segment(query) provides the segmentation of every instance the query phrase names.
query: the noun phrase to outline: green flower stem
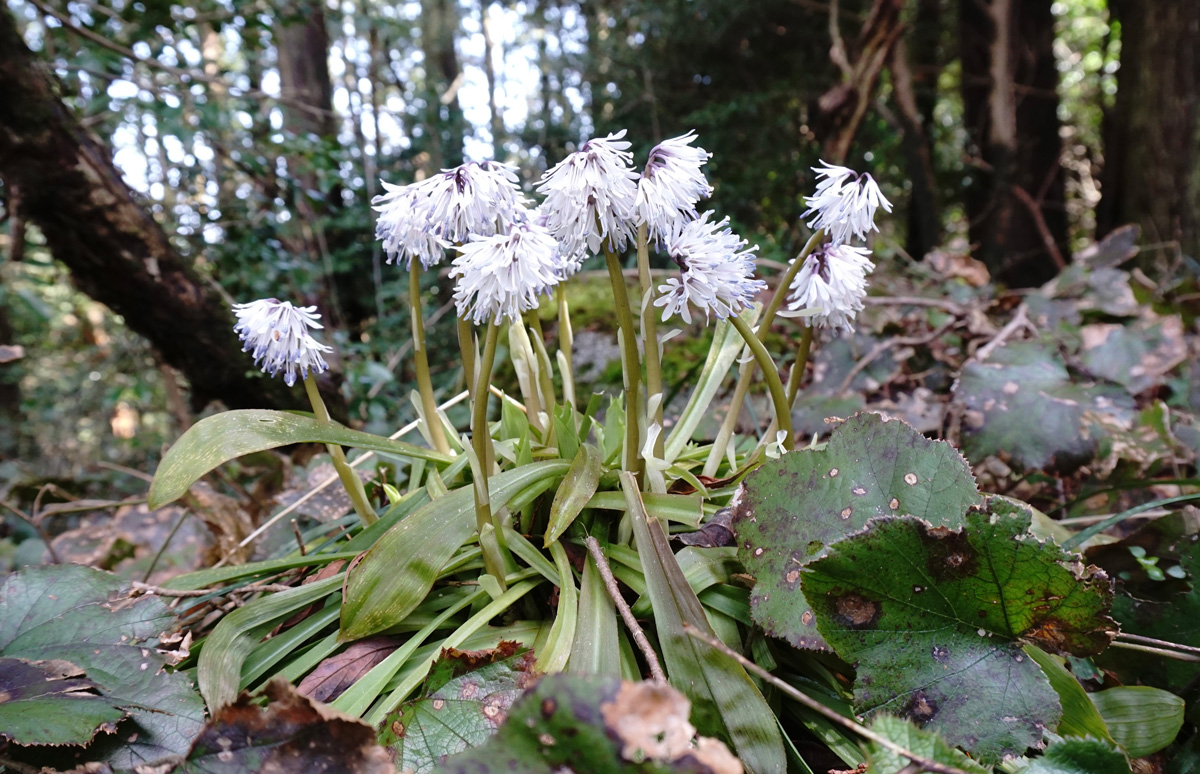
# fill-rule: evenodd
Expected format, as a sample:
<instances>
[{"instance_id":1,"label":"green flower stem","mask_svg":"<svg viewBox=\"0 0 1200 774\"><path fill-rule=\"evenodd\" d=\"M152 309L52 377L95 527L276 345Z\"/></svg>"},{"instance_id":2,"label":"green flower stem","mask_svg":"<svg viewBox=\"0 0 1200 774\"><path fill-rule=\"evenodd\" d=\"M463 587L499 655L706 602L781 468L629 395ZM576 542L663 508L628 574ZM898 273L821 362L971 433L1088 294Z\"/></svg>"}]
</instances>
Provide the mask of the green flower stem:
<instances>
[{"instance_id":1,"label":"green flower stem","mask_svg":"<svg viewBox=\"0 0 1200 774\"><path fill-rule=\"evenodd\" d=\"M574 408L576 403L573 376L573 330L571 324L568 304L566 296L565 283L561 282L556 287L556 296L558 307L558 346L563 358L565 367L561 368L563 387L564 401Z\"/></svg>"},{"instance_id":2,"label":"green flower stem","mask_svg":"<svg viewBox=\"0 0 1200 774\"><path fill-rule=\"evenodd\" d=\"M605 250L606 262L614 295L614 305L621 334L626 417L625 445L623 459L623 468L635 474L640 484L642 479L642 461L640 451L640 436L638 424L638 390L641 372L636 340L636 333L621 265L615 253Z\"/></svg>"},{"instance_id":3,"label":"green flower stem","mask_svg":"<svg viewBox=\"0 0 1200 774\"><path fill-rule=\"evenodd\" d=\"M473 327L467 319L457 318L457 330L461 361L463 366L465 388L472 400L474 396L476 374L475 365L477 350Z\"/></svg>"},{"instance_id":4,"label":"green flower stem","mask_svg":"<svg viewBox=\"0 0 1200 774\"><path fill-rule=\"evenodd\" d=\"M409 287L414 358L419 392L431 442L436 450L444 454L450 454L450 448L436 407L427 355L420 282L421 263L414 259L410 266L410 280Z\"/></svg>"},{"instance_id":5,"label":"green flower stem","mask_svg":"<svg viewBox=\"0 0 1200 774\"><path fill-rule=\"evenodd\" d=\"M656 308L653 304L655 297L655 289L650 271L648 244L648 231L646 223L638 227L637 242L637 260L639 279L641 290L641 326L643 344L647 397L647 406L649 410L649 401L656 395L661 396L652 415L647 418L647 423L656 423L661 427L663 423L663 407L662 402L663 390L661 364L658 345ZM654 454L660 460L664 455L665 433L661 431L656 440Z\"/></svg>"},{"instance_id":6,"label":"green flower stem","mask_svg":"<svg viewBox=\"0 0 1200 774\"><path fill-rule=\"evenodd\" d=\"M806 324L797 352L796 359L789 374L789 378L786 387L786 398L789 406L793 405L806 368L814 337L814 327Z\"/></svg>"},{"instance_id":7,"label":"green flower stem","mask_svg":"<svg viewBox=\"0 0 1200 774\"><path fill-rule=\"evenodd\" d=\"M490 437L488 422L489 386L499 334L499 326L494 322L490 322L488 328L475 385L471 425L473 453L478 464L478 470L473 471L475 480L475 496L477 524L480 530L492 523L492 517L488 487L488 478L491 466ZM497 568L488 567L488 572L494 574ZM502 574L495 576L503 578Z\"/></svg>"},{"instance_id":8,"label":"green flower stem","mask_svg":"<svg viewBox=\"0 0 1200 774\"><path fill-rule=\"evenodd\" d=\"M340 480L350 498L356 512L365 526L373 524L378 518L374 509L370 504L362 481L351 467L341 446L336 444L326 444ZM304 385L315 415L318 420L331 423L332 421L318 389L314 375L310 374L304 378Z\"/></svg>"},{"instance_id":9,"label":"green flower stem","mask_svg":"<svg viewBox=\"0 0 1200 774\"><path fill-rule=\"evenodd\" d=\"M740 365L738 378L729 410L722 423L704 469L704 474L711 476L715 474L727 446L736 426L745 398L749 391L754 362L748 361ZM791 284L807 258L824 240L825 231L821 228L811 237L795 260L791 262L780 278L773 295L760 320L758 329L760 342L765 337L786 297ZM791 406L792 400L788 399L787 406ZM773 421L772 428L776 427L777 423ZM802 339L801 347L805 346Z\"/></svg>"},{"instance_id":10,"label":"green flower stem","mask_svg":"<svg viewBox=\"0 0 1200 774\"><path fill-rule=\"evenodd\" d=\"M787 404L783 385L779 378L778 372L774 363L762 342L741 316L731 315L729 319L745 341L762 371L770 392L779 426L786 433L782 445L786 452L794 449L794 436L792 425L790 408Z\"/></svg>"}]
</instances>

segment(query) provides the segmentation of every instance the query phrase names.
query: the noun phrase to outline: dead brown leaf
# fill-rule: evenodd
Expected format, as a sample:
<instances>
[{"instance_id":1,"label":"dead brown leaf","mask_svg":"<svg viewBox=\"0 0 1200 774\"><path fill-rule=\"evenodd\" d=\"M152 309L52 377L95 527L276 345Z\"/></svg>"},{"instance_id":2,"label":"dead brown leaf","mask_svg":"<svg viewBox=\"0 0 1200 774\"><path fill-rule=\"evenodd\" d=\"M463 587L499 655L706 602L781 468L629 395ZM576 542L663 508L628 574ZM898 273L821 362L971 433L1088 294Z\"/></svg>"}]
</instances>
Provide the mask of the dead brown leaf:
<instances>
[{"instance_id":1,"label":"dead brown leaf","mask_svg":"<svg viewBox=\"0 0 1200 774\"><path fill-rule=\"evenodd\" d=\"M352 643L341 652L327 658L303 679L296 690L302 695L323 702L332 702L372 668L381 662L399 646L400 640L387 636L373 636Z\"/></svg>"}]
</instances>

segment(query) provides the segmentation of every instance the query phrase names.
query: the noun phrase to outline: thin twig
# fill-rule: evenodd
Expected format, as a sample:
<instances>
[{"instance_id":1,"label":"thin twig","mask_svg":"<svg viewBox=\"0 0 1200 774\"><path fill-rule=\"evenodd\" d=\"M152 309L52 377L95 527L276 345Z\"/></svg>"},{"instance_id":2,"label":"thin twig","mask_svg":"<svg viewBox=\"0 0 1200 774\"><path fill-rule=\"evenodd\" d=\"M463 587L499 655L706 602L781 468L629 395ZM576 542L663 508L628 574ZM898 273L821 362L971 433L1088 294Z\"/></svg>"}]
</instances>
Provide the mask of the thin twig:
<instances>
[{"instance_id":1,"label":"thin twig","mask_svg":"<svg viewBox=\"0 0 1200 774\"><path fill-rule=\"evenodd\" d=\"M1200 647L1195 647L1129 633L1121 632L1116 637L1117 640L1123 640L1129 642L1135 642L1148 645L1155 645L1184 652L1200 654Z\"/></svg>"},{"instance_id":2,"label":"thin twig","mask_svg":"<svg viewBox=\"0 0 1200 774\"><path fill-rule=\"evenodd\" d=\"M607 590L636 644L645 658L654 681L665 684L666 678L659 661L644 632L634 617L630 608L621 594L614 576L598 541L589 535L584 542L594 561Z\"/></svg>"},{"instance_id":3,"label":"thin twig","mask_svg":"<svg viewBox=\"0 0 1200 774\"><path fill-rule=\"evenodd\" d=\"M1014 184L1011 189L1013 194L1027 209L1041 238L1046 251L1051 257L1060 272L1068 265L1055 241L1042 213L1040 204L1023 188Z\"/></svg>"},{"instance_id":4,"label":"thin twig","mask_svg":"<svg viewBox=\"0 0 1200 774\"><path fill-rule=\"evenodd\" d=\"M953 314L964 315L968 312L967 307L954 302L938 298L928 298L917 296L868 296L863 299L865 306L916 306L940 308Z\"/></svg>"},{"instance_id":5,"label":"thin twig","mask_svg":"<svg viewBox=\"0 0 1200 774\"><path fill-rule=\"evenodd\" d=\"M956 317L928 333L920 336L906 337L893 337L877 343L870 352L854 365L840 384L834 395L841 395L849 388L855 377L872 362L886 351L902 346L917 346L927 344L938 338L952 328L960 324L960 320Z\"/></svg>"},{"instance_id":6,"label":"thin twig","mask_svg":"<svg viewBox=\"0 0 1200 774\"><path fill-rule=\"evenodd\" d=\"M188 590L178 589L172 589L135 581L132 584L132 591L147 595L184 598L205 596L213 594L213 590L203 589ZM272 584L252 584L232 589L228 593L247 593L270 592L274 593L292 590L297 587L284 584L270 583Z\"/></svg>"},{"instance_id":7,"label":"thin twig","mask_svg":"<svg viewBox=\"0 0 1200 774\"><path fill-rule=\"evenodd\" d=\"M968 774L961 769L926 758L903 747L872 730L840 714L802 692L729 647L714 636L704 633L689 624L684 623L684 629L687 634L707 644L739 662L745 668L776 687L809 709L877 744L911 761L922 769L939 774Z\"/></svg>"},{"instance_id":8,"label":"thin twig","mask_svg":"<svg viewBox=\"0 0 1200 774\"><path fill-rule=\"evenodd\" d=\"M994 350L1006 342L1019 328L1030 325L1027 315L1028 307L1022 302L1017 308L1012 319L989 341L974 352L973 359L978 362L986 360Z\"/></svg>"},{"instance_id":9,"label":"thin twig","mask_svg":"<svg viewBox=\"0 0 1200 774\"><path fill-rule=\"evenodd\" d=\"M1133 650L1152 654L1175 660L1196 663L1200 663L1200 655L1196 655L1178 652L1176 651L1142 645L1120 640L1116 640L1111 643L1111 647L1121 648L1129 650Z\"/></svg>"},{"instance_id":10,"label":"thin twig","mask_svg":"<svg viewBox=\"0 0 1200 774\"><path fill-rule=\"evenodd\" d=\"M326 488L339 480L338 476L335 474L318 483L315 487L266 521L239 542L237 549L243 548L285 516L291 513L314 497ZM457 405L468 397L468 393L464 391L437 407L441 410ZM418 427L420 421L413 421L389 437L392 440L397 440ZM348 464L353 468L373 457L375 453L371 451L367 451L357 457ZM214 568L224 566L233 555L233 550L214 565Z\"/></svg>"},{"instance_id":11,"label":"thin twig","mask_svg":"<svg viewBox=\"0 0 1200 774\"><path fill-rule=\"evenodd\" d=\"M299 551L301 556L306 556L306 547L299 529L296 519L291 519L290 522L292 530L297 542Z\"/></svg>"},{"instance_id":12,"label":"thin twig","mask_svg":"<svg viewBox=\"0 0 1200 774\"><path fill-rule=\"evenodd\" d=\"M143 575L142 582L144 583L148 581L162 556L165 552L168 546L186 519L190 514L190 509L185 508L165 538Z\"/></svg>"},{"instance_id":13,"label":"thin twig","mask_svg":"<svg viewBox=\"0 0 1200 774\"><path fill-rule=\"evenodd\" d=\"M52 547L50 538L39 522L15 506L4 500L0 500L0 505L6 508L33 528L45 545L47 551L51 559L53 564L62 564L61 560Z\"/></svg>"},{"instance_id":14,"label":"thin twig","mask_svg":"<svg viewBox=\"0 0 1200 774\"><path fill-rule=\"evenodd\" d=\"M123 473L140 479L148 483L153 482L153 476L146 473L123 465L101 460L95 463L97 467Z\"/></svg>"}]
</instances>

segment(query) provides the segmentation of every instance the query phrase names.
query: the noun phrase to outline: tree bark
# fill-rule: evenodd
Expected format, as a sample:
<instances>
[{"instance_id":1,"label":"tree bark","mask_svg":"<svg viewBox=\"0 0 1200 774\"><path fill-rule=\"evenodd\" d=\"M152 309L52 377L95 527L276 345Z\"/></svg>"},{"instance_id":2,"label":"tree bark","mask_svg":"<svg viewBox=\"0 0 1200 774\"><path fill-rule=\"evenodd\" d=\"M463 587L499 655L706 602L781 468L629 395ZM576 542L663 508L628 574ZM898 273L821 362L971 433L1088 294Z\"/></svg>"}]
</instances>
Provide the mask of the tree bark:
<instances>
[{"instance_id":1,"label":"tree bark","mask_svg":"<svg viewBox=\"0 0 1200 774\"><path fill-rule=\"evenodd\" d=\"M880 73L887 61L891 50L903 31L899 16L904 0L874 0L871 11L858 36L852 52L846 50L839 29L838 2L834 0L830 5L829 20L832 42L829 56L842 72L842 81L820 97L817 104L822 126L818 134L822 136L823 158L831 163L840 164L846 160L855 135L865 116Z\"/></svg>"},{"instance_id":2,"label":"tree bark","mask_svg":"<svg viewBox=\"0 0 1200 774\"><path fill-rule=\"evenodd\" d=\"M914 21L905 36L893 47L888 65L892 76L893 98L903 133L903 147L912 188L907 213L906 252L915 259L920 259L939 245L942 234L942 220L933 160L932 123L937 97L937 82L943 66L943 56L941 52L942 0L919 0Z\"/></svg>"},{"instance_id":3,"label":"tree bark","mask_svg":"<svg viewBox=\"0 0 1200 774\"><path fill-rule=\"evenodd\" d=\"M1193 0L1109 0L1110 14L1120 23L1121 49L1115 106L1105 115L1104 164L1101 176L1102 196L1097 212L1097 239L1126 223L1138 223L1149 242L1177 242L1185 254L1200 256L1200 229L1197 222L1197 210L1200 206L1200 56L1195 49L1200 36L1200 4Z\"/></svg>"},{"instance_id":4,"label":"tree bark","mask_svg":"<svg viewBox=\"0 0 1200 774\"><path fill-rule=\"evenodd\" d=\"M459 18L456 0L422 0L421 29L421 44L424 57L426 114L425 128L428 133L432 170L457 166L463 163L463 150L465 131L465 121L457 95L462 76L455 47Z\"/></svg>"},{"instance_id":5,"label":"tree bark","mask_svg":"<svg viewBox=\"0 0 1200 774\"><path fill-rule=\"evenodd\" d=\"M975 150L975 172L966 196L970 235L976 257L983 261L995 277L1012 286L1038 286L1053 277L1063 265L1068 249L1064 178L1060 162L1062 148L1057 93L1058 75L1053 52L1054 26L1050 0L961 0L959 8L960 56L963 68L962 85L966 128Z\"/></svg>"},{"instance_id":6,"label":"tree bark","mask_svg":"<svg viewBox=\"0 0 1200 774\"><path fill-rule=\"evenodd\" d=\"M230 407L301 407L301 394L256 373L233 331L234 317L216 289L202 279L172 247L162 229L141 206L112 163L109 151L87 132L57 97L56 87L28 50L10 13L0 9L0 178L22 190L20 209L27 219L41 230L53 255L68 266L79 289L122 316L129 328L150 340L167 362L188 377L196 409L218 399ZM327 397L345 414L344 402L332 387Z\"/></svg>"}]
</instances>

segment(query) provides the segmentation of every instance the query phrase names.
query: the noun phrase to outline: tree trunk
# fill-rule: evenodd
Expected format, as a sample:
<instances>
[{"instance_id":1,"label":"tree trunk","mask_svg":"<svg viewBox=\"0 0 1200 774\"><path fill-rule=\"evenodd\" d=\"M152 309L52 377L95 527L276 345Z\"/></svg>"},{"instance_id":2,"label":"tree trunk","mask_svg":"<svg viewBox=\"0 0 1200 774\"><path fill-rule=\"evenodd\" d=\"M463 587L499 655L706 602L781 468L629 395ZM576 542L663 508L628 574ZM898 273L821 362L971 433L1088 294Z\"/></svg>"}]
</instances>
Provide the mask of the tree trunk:
<instances>
[{"instance_id":1,"label":"tree trunk","mask_svg":"<svg viewBox=\"0 0 1200 774\"><path fill-rule=\"evenodd\" d=\"M421 27L421 43L424 56L426 113L425 126L429 139L428 151L431 157L430 165L432 170L460 165L463 161L465 121L457 95L462 77L455 46L459 23L457 0L422 0Z\"/></svg>"},{"instance_id":2,"label":"tree trunk","mask_svg":"<svg viewBox=\"0 0 1200 774\"><path fill-rule=\"evenodd\" d=\"M821 96L817 103L822 125L818 133L822 138L823 158L831 163L840 164L846 160L855 135L865 116L880 73L887 61L891 50L903 31L899 19L904 0L874 0L871 11L856 40L852 52L846 49L839 28L839 12L837 0L830 3L829 20L831 43L830 58L841 71L841 82Z\"/></svg>"},{"instance_id":3,"label":"tree trunk","mask_svg":"<svg viewBox=\"0 0 1200 774\"><path fill-rule=\"evenodd\" d=\"M484 54L483 65L487 84L490 121L490 129L492 137L493 158L498 161L505 160L504 140L505 130L503 116L498 106L496 97L497 81L494 60L495 50L492 33L491 10L492 3L488 0L483 0L479 3L481 28L484 44Z\"/></svg>"},{"instance_id":4,"label":"tree trunk","mask_svg":"<svg viewBox=\"0 0 1200 774\"><path fill-rule=\"evenodd\" d=\"M971 239L976 256L987 265L993 276L1012 286L1038 286L1054 276L1064 264L1068 248L1064 179L1060 161L1062 147L1058 114L1057 69L1053 53L1054 23L1049 0L961 0L959 8L960 55L963 69L962 83L966 129L976 150L976 172L965 196Z\"/></svg>"},{"instance_id":5,"label":"tree trunk","mask_svg":"<svg viewBox=\"0 0 1200 774\"><path fill-rule=\"evenodd\" d=\"M53 255L68 266L79 289L122 316L130 329L147 338L190 382L193 405L198 408L218 399L230 407L300 407L301 393L257 374L233 331L234 318L215 288L200 278L171 246L163 230L138 203L112 163L109 151L87 132L56 96L56 89L25 45L10 13L0 10L0 178L22 190L20 206L25 217L40 229ZM332 388L327 396L344 416L344 402Z\"/></svg>"},{"instance_id":6,"label":"tree trunk","mask_svg":"<svg viewBox=\"0 0 1200 774\"><path fill-rule=\"evenodd\" d=\"M941 52L942 0L918 0L915 19L905 36L894 46L889 63L892 78L893 98L903 133L903 147L912 188L908 205L906 249L912 258L921 259L941 242L942 224L933 160L933 145L931 135L934 108L937 100L937 84L944 60Z\"/></svg>"},{"instance_id":7,"label":"tree trunk","mask_svg":"<svg viewBox=\"0 0 1200 774\"><path fill-rule=\"evenodd\" d=\"M1120 24L1121 51L1116 104L1105 116L1104 167L1101 175L1102 197L1097 210L1097 239L1129 221L1140 225L1149 242L1177 242L1185 255L1200 256L1200 225L1196 222L1200 203L1200 118L1198 112L1200 81L1200 56L1195 49L1200 36L1200 4L1193 0L1109 0L1110 13Z\"/></svg>"}]
</instances>

